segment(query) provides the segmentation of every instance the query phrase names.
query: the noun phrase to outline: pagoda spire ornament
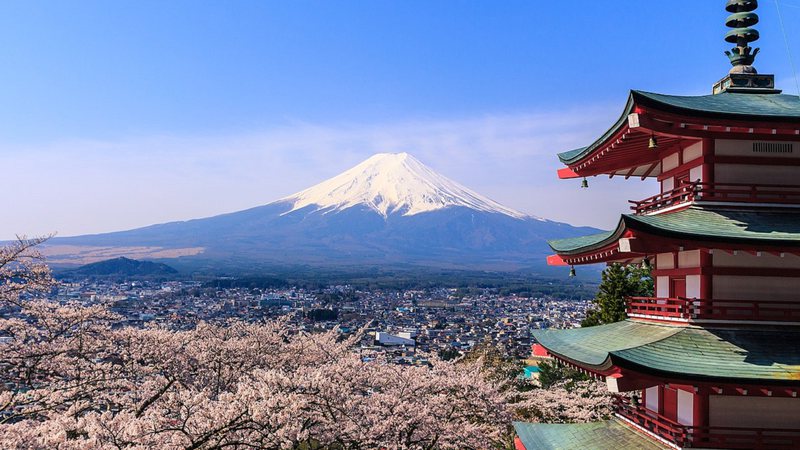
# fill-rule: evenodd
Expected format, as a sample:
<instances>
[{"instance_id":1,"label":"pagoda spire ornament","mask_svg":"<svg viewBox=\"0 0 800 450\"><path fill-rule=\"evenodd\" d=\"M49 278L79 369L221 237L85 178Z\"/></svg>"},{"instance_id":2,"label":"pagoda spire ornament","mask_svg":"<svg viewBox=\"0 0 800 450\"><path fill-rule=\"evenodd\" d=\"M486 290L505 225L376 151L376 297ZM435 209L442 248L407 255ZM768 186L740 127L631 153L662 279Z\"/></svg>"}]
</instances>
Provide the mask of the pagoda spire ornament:
<instances>
[{"instance_id":1,"label":"pagoda spire ornament","mask_svg":"<svg viewBox=\"0 0 800 450\"><path fill-rule=\"evenodd\" d=\"M752 49L749 44L759 39L759 32L751 27L759 22L759 16L753 12L758 6L757 0L727 0L726 10L731 13L726 20L726 26L733 29L725 34L725 40L736 45L732 50L725 52L733 66L730 73L757 73L753 65L755 59L761 48Z\"/></svg>"},{"instance_id":2,"label":"pagoda spire ornament","mask_svg":"<svg viewBox=\"0 0 800 450\"><path fill-rule=\"evenodd\" d=\"M727 0L725 8L730 14L726 20L726 26L731 28L725 35L725 41L736 45L731 50L725 52L733 66L723 79L714 84L712 90L713 94L730 93L769 94L778 94L782 91L775 88L774 75L759 75L753 65L760 48L753 49L750 44L758 40L760 36L758 31L752 27L759 22L759 16L754 12L758 6L758 0Z\"/></svg>"}]
</instances>

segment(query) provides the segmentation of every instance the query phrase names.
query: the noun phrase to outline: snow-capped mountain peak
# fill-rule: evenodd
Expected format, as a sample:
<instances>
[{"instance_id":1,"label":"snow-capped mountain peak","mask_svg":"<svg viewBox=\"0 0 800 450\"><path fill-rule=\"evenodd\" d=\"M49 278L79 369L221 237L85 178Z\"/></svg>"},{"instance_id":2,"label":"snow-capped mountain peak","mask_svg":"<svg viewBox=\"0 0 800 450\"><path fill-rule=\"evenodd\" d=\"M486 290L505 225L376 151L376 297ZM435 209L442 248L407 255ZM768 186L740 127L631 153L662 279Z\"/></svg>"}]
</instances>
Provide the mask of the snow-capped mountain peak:
<instances>
[{"instance_id":1,"label":"snow-capped mountain peak","mask_svg":"<svg viewBox=\"0 0 800 450\"><path fill-rule=\"evenodd\" d=\"M337 211L360 205L365 206L386 217L392 214L413 215L455 206L460 206L486 212L498 213L521 219L531 217L506 207L467 188L435 172L408 153L380 153L371 157L354 167L336 176L279 201L292 203L292 208L284 214L314 205L318 210Z\"/></svg>"}]
</instances>

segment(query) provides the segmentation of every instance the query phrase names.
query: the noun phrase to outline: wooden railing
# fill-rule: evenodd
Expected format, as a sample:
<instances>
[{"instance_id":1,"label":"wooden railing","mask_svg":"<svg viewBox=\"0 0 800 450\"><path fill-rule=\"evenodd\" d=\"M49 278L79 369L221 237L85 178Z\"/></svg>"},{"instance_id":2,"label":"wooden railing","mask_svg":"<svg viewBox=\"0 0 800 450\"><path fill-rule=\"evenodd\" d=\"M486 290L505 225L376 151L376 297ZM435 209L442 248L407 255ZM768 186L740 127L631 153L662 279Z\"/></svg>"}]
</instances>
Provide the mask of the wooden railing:
<instances>
[{"instance_id":1,"label":"wooden railing","mask_svg":"<svg viewBox=\"0 0 800 450\"><path fill-rule=\"evenodd\" d=\"M694 201L696 194L696 183L684 183L670 191L666 191L640 201L628 200L632 205L631 210L640 215L668 208L677 205Z\"/></svg>"},{"instance_id":2,"label":"wooden railing","mask_svg":"<svg viewBox=\"0 0 800 450\"><path fill-rule=\"evenodd\" d=\"M686 427L653 411L648 410L640 405L634 405L625 396L614 395L614 404L615 412L619 415L648 431L680 446L687 441Z\"/></svg>"},{"instance_id":3,"label":"wooden railing","mask_svg":"<svg viewBox=\"0 0 800 450\"><path fill-rule=\"evenodd\" d=\"M696 187L696 194L698 200L755 203L800 204L800 186L796 185L780 185L762 184L758 185L735 183L689 183Z\"/></svg>"},{"instance_id":4,"label":"wooden railing","mask_svg":"<svg viewBox=\"0 0 800 450\"><path fill-rule=\"evenodd\" d=\"M626 310L629 315L644 315L661 317L667 319L718 320L735 320L785 322L800 322L800 301L744 300L669 298L645 297L632 297L627 299L627 306Z\"/></svg>"},{"instance_id":5,"label":"wooden railing","mask_svg":"<svg viewBox=\"0 0 800 450\"><path fill-rule=\"evenodd\" d=\"M684 181L677 187L640 201L628 200L632 204L631 210L638 214L645 214L696 201L779 204L800 204L800 185L786 185L726 183L715 183L693 182Z\"/></svg>"},{"instance_id":6,"label":"wooden railing","mask_svg":"<svg viewBox=\"0 0 800 450\"><path fill-rule=\"evenodd\" d=\"M620 396L615 396L614 401L616 413L642 428L680 447L689 448L753 449L757 450L768 449L780 450L785 449L800 449L800 429L779 429L693 426L683 425L653 411L648 410L640 405L634 405L627 398Z\"/></svg>"},{"instance_id":7,"label":"wooden railing","mask_svg":"<svg viewBox=\"0 0 800 450\"><path fill-rule=\"evenodd\" d=\"M689 300L681 298L632 297L627 299L627 315L634 314L656 316L668 318L676 318L687 319L691 318L691 309L689 306Z\"/></svg>"}]
</instances>

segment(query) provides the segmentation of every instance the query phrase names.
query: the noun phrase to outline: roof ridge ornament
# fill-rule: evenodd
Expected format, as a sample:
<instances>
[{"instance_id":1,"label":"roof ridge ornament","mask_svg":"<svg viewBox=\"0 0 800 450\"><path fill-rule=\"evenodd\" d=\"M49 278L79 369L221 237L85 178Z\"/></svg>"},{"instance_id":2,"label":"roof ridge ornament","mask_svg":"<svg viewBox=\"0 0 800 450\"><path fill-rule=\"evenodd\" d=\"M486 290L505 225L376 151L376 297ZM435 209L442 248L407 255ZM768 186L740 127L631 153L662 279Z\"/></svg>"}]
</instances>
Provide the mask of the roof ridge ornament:
<instances>
[{"instance_id":1,"label":"roof ridge ornament","mask_svg":"<svg viewBox=\"0 0 800 450\"><path fill-rule=\"evenodd\" d=\"M729 51L724 51L733 66L727 76L713 85L713 93L718 94L726 92L733 93L768 94L777 94L782 91L775 89L774 75L759 75L753 64L761 48L750 48L750 43L757 41L760 37L759 33L753 26L759 22L759 16L754 12L758 6L758 0L727 0L725 8L730 14L726 20L726 26L732 29L725 34L725 41L737 45Z\"/></svg>"},{"instance_id":2,"label":"roof ridge ornament","mask_svg":"<svg viewBox=\"0 0 800 450\"><path fill-rule=\"evenodd\" d=\"M732 28L725 36L725 40L736 45L732 50L725 52L733 66L730 73L758 73L752 65L761 48L752 49L749 44L758 40L760 36L758 31L751 27L759 22L759 16L753 12L758 6L757 0L727 0L726 10L732 13L726 20L726 26Z\"/></svg>"}]
</instances>

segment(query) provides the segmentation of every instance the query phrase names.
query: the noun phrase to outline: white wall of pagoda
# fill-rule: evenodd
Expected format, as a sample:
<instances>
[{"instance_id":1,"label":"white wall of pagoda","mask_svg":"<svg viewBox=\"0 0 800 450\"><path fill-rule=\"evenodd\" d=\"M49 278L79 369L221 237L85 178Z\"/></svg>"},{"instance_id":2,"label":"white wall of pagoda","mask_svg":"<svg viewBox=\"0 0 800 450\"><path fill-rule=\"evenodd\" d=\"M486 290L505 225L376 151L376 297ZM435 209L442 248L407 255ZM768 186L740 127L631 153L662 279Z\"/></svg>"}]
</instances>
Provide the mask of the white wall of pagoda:
<instances>
[{"instance_id":1,"label":"white wall of pagoda","mask_svg":"<svg viewBox=\"0 0 800 450\"><path fill-rule=\"evenodd\" d=\"M653 386L646 388L644 392L645 406L649 410L658 413L659 411L659 386Z\"/></svg>"},{"instance_id":2,"label":"white wall of pagoda","mask_svg":"<svg viewBox=\"0 0 800 450\"><path fill-rule=\"evenodd\" d=\"M716 267L733 268L762 268L766 269L773 268L783 268L800 269L800 256L784 252L783 256L772 253L764 252L759 252L755 254L742 251L728 252L720 250L714 251L713 265Z\"/></svg>"},{"instance_id":3,"label":"white wall of pagoda","mask_svg":"<svg viewBox=\"0 0 800 450\"><path fill-rule=\"evenodd\" d=\"M754 167L749 165L739 164L715 164L715 183L774 185L778 184L787 185L795 185L797 182L797 168L789 166L762 166Z\"/></svg>"},{"instance_id":4,"label":"white wall of pagoda","mask_svg":"<svg viewBox=\"0 0 800 450\"><path fill-rule=\"evenodd\" d=\"M703 181L702 166L698 164L698 159L702 157L703 153L703 142L697 142L680 151L671 154L662 159L661 164L661 172L668 175L660 177L662 192L669 191L676 187L681 178L692 181ZM679 170L681 166L685 167L685 170Z\"/></svg>"},{"instance_id":5,"label":"white wall of pagoda","mask_svg":"<svg viewBox=\"0 0 800 450\"><path fill-rule=\"evenodd\" d=\"M800 300L797 293L800 292L800 279L784 277L763 277L722 275L713 275L713 289L712 298L716 300L755 300L788 301Z\"/></svg>"},{"instance_id":6,"label":"white wall of pagoda","mask_svg":"<svg viewBox=\"0 0 800 450\"><path fill-rule=\"evenodd\" d=\"M684 274L682 275L657 275L655 278L655 289L657 297L664 298L679 296L691 298L701 298L701 276L698 274ZM664 253L656 255L656 269L659 271L668 271L676 269L688 269L699 268L701 264L700 250L692 250L673 253ZM680 283L675 283L677 279Z\"/></svg>"},{"instance_id":7,"label":"white wall of pagoda","mask_svg":"<svg viewBox=\"0 0 800 450\"><path fill-rule=\"evenodd\" d=\"M789 142L783 141L718 139L711 142L697 142L683 149L665 156L661 161L661 192L667 192L678 186L681 180L722 183L776 185L774 184L798 185L796 165L780 164L781 159L792 160L800 159L800 141ZM714 163L709 160L703 161L704 153L710 153L713 147ZM759 158L764 160L763 164L756 163ZM704 172L703 164L710 167Z\"/></svg>"},{"instance_id":8,"label":"white wall of pagoda","mask_svg":"<svg viewBox=\"0 0 800 450\"><path fill-rule=\"evenodd\" d=\"M800 429L800 398L734 395L711 395L703 396L680 386L672 387L663 384L646 388L642 391L644 407L648 410L663 416L675 422L689 426L700 426L707 425L713 427L793 429Z\"/></svg>"},{"instance_id":9,"label":"white wall of pagoda","mask_svg":"<svg viewBox=\"0 0 800 450\"><path fill-rule=\"evenodd\" d=\"M703 273L715 273L709 277L701 275L701 265L705 263L700 250L695 250L657 254L655 260L655 296L661 298L685 297L703 299L703 293L711 293L711 300L751 300L800 301L797 294L800 290L800 277L795 276L800 267L800 256L787 253L781 255L763 251L748 252L712 249L713 256L705 260L706 268ZM710 282L710 286L703 285ZM685 269L698 269L694 271Z\"/></svg>"},{"instance_id":10,"label":"white wall of pagoda","mask_svg":"<svg viewBox=\"0 0 800 450\"><path fill-rule=\"evenodd\" d=\"M782 270L800 269L800 256L786 253L782 256L766 252L751 253L742 251L728 252L720 250L715 250L713 256L713 268L726 269L724 275L718 274L713 275L712 280L713 287L712 294L712 299L745 300L800 301L797 294L800 290L800 278L793 276L780 276ZM774 272L776 276L764 276L765 271L760 269L767 269L766 273Z\"/></svg>"},{"instance_id":11,"label":"white wall of pagoda","mask_svg":"<svg viewBox=\"0 0 800 450\"><path fill-rule=\"evenodd\" d=\"M704 417L699 417L700 413L696 406L697 396L694 392L679 388L675 388L662 385L655 385L647 388L643 390L644 403L645 408L683 425L695 425L704 421Z\"/></svg>"},{"instance_id":12,"label":"white wall of pagoda","mask_svg":"<svg viewBox=\"0 0 800 450\"><path fill-rule=\"evenodd\" d=\"M709 398L709 425L713 427L775 428L782 429L800 429L800 398L756 397L712 395Z\"/></svg>"},{"instance_id":13,"label":"white wall of pagoda","mask_svg":"<svg viewBox=\"0 0 800 450\"><path fill-rule=\"evenodd\" d=\"M714 164L714 182L719 183L732 183L772 185L779 184L794 185L798 184L797 175L797 166L780 164L781 159L791 160L800 158L800 142L731 140L720 139L715 142L715 156L721 160ZM760 158L765 160L765 164L754 164L753 158Z\"/></svg>"}]
</instances>

